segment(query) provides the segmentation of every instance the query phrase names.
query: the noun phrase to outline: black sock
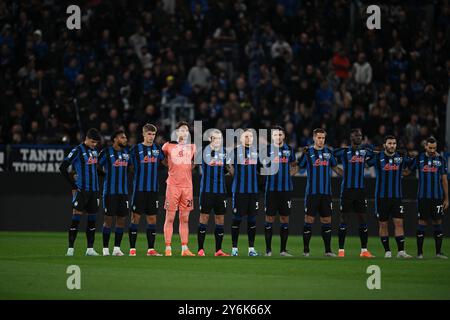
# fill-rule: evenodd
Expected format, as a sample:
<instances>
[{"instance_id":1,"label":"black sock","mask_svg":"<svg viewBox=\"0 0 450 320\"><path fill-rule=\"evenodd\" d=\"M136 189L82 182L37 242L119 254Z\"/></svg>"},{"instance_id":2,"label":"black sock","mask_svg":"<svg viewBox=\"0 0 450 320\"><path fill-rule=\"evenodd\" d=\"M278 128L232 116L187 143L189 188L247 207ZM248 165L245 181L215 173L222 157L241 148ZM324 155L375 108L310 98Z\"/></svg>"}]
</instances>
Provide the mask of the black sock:
<instances>
[{"instance_id":1,"label":"black sock","mask_svg":"<svg viewBox=\"0 0 450 320\"><path fill-rule=\"evenodd\" d=\"M148 249L154 249L155 240L156 236L156 225L154 224L148 224L146 229L147 241Z\"/></svg>"},{"instance_id":2,"label":"black sock","mask_svg":"<svg viewBox=\"0 0 450 320\"><path fill-rule=\"evenodd\" d=\"M222 249L222 245L224 233L224 225L220 224L216 224L215 229L215 233L214 231L215 237L215 242L216 252Z\"/></svg>"},{"instance_id":3,"label":"black sock","mask_svg":"<svg viewBox=\"0 0 450 320\"><path fill-rule=\"evenodd\" d=\"M207 225L205 224L200 223L198 227L198 231L197 235L198 241L198 250L204 249L204 243L206 235Z\"/></svg>"},{"instance_id":4,"label":"black sock","mask_svg":"<svg viewBox=\"0 0 450 320\"><path fill-rule=\"evenodd\" d=\"M362 250L363 249L367 249L368 239L368 228L367 224L360 224L359 229L359 233L361 245Z\"/></svg>"},{"instance_id":5,"label":"black sock","mask_svg":"<svg viewBox=\"0 0 450 320\"><path fill-rule=\"evenodd\" d=\"M130 249L134 249L136 248L137 234L137 226L139 225L131 223L129 227L129 237Z\"/></svg>"},{"instance_id":6,"label":"black sock","mask_svg":"<svg viewBox=\"0 0 450 320\"><path fill-rule=\"evenodd\" d=\"M309 223L306 223L304 224L303 235L304 252L309 254L310 250L309 245L312 233L312 225Z\"/></svg>"},{"instance_id":7,"label":"black sock","mask_svg":"<svg viewBox=\"0 0 450 320\"><path fill-rule=\"evenodd\" d=\"M400 235L402 236L396 236L395 238L397 243L398 249L398 251L404 251L405 243L405 239L404 235Z\"/></svg>"},{"instance_id":8,"label":"black sock","mask_svg":"<svg viewBox=\"0 0 450 320\"><path fill-rule=\"evenodd\" d=\"M417 246L417 252L419 256L422 255L423 255L423 247L425 235L425 225L418 225L417 234L416 232Z\"/></svg>"},{"instance_id":9,"label":"black sock","mask_svg":"<svg viewBox=\"0 0 450 320\"><path fill-rule=\"evenodd\" d=\"M111 231L112 230L108 227L103 226L103 233L102 231L103 239L103 248L107 248L109 247L109 243Z\"/></svg>"},{"instance_id":10,"label":"black sock","mask_svg":"<svg viewBox=\"0 0 450 320\"><path fill-rule=\"evenodd\" d=\"M256 216L254 215L250 215L252 216L248 216L247 221L247 229L248 237L249 247L254 247L256 232Z\"/></svg>"},{"instance_id":11,"label":"black sock","mask_svg":"<svg viewBox=\"0 0 450 320\"><path fill-rule=\"evenodd\" d=\"M231 231L232 235L232 245L233 247L237 247L238 244L239 232L241 222L241 218L235 219L237 218L233 218L232 223L232 227Z\"/></svg>"},{"instance_id":12,"label":"black sock","mask_svg":"<svg viewBox=\"0 0 450 320\"><path fill-rule=\"evenodd\" d=\"M78 229L81 217L81 216L77 214L72 216L72 220L68 233L69 248L73 248L74 247L74 243L76 239L78 233Z\"/></svg>"},{"instance_id":13,"label":"black sock","mask_svg":"<svg viewBox=\"0 0 450 320\"><path fill-rule=\"evenodd\" d=\"M341 223L339 226L338 237L339 245L339 249L344 249L346 233L347 233L347 226L345 223Z\"/></svg>"},{"instance_id":14,"label":"black sock","mask_svg":"<svg viewBox=\"0 0 450 320\"><path fill-rule=\"evenodd\" d=\"M265 238L266 248L266 252L271 252L272 250L271 246L272 240L272 231L273 223L267 222L265 224Z\"/></svg>"},{"instance_id":15,"label":"black sock","mask_svg":"<svg viewBox=\"0 0 450 320\"><path fill-rule=\"evenodd\" d=\"M87 248L93 248L94 241L95 241L96 221L96 215L94 214L90 215L88 215L88 221L86 231L87 244Z\"/></svg>"},{"instance_id":16,"label":"black sock","mask_svg":"<svg viewBox=\"0 0 450 320\"><path fill-rule=\"evenodd\" d=\"M123 235L123 228L119 227L116 227L115 230L115 237L114 246L116 247L120 247Z\"/></svg>"},{"instance_id":17,"label":"black sock","mask_svg":"<svg viewBox=\"0 0 450 320\"><path fill-rule=\"evenodd\" d=\"M280 228L280 252L285 252L289 233L289 224L287 223L281 223Z\"/></svg>"},{"instance_id":18,"label":"black sock","mask_svg":"<svg viewBox=\"0 0 450 320\"><path fill-rule=\"evenodd\" d=\"M382 243L385 250L385 252L390 251L389 238L388 236L381 236L380 238Z\"/></svg>"},{"instance_id":19,"label":"black sock","mask_svg":"<svg viewBox=\"0 0 450 320\"><path fill-rule=\"evenodd\" d=\"M440 254L442 253L441 250L443 238L442 224L435 224L434 226L433 224L434 230L434 236L435 242L436 254Z\"/></svg>"},{"instance_id":20,"label":"black sock","mask_svg":"<svg viewBox=\"0 0 450 320\"><path fill-rule=\"evenodd\" d=\"M321 230L322 232L322 236L325 248L325 251L326 253L331 252L331 224L322 224Z\"/></svg>"}]
</instances>

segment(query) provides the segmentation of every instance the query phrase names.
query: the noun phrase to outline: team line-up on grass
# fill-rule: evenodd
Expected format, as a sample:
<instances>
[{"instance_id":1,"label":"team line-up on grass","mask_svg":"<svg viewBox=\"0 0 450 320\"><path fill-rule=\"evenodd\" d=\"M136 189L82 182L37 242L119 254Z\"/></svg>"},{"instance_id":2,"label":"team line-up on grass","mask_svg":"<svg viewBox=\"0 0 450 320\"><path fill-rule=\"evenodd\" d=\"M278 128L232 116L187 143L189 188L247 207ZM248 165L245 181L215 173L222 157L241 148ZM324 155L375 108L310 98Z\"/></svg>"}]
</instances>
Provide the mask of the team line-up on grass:
<instances>
[{"instance_id":1,"label":"team line-up on grass","mask_svg":"<svg viewBox=\"0 0 450 320\"><path fill-rule=\"evenodd\" d=\"M209 144L202 150L197 151L195 144L189 143L190 124L181 120L176 127L176 140L165 143L162 147L154 143L158 128L149 123L142 127L143 142L128 149L125 131L116 131L111 137L112 145L99 152L95 148L102 138L96 129L89 129L83 142L72 150L61 164L60 171L72 186L72 219L68 234L69 242L67 256L72 256L82 213L87 214L87 256L99 255L94 249L96 219L100 203L99 175L104 177L102 197L104 211L103 234L103 255L108 257L111 231L115 216L114 256L124 256L120 248L127 216L131 213L131 222L128 228L130 246L129 255L136 256L137 229L142 214L146 216L147 256L163 256L155 250L156 218L159 207L158 192L158 168L161 164L168 167L167 187L164 204L165 214L164 230L165 256L172 256L171 246L175 213L179 212L179 230L182 256L196 256L188 249L189 227L189 215L193 208L192 172L196 153L202 151L199 206L200 214L198 232L198 256L205 256L204 244L209 216L213 211L215 216L215 256L230 256L221 249L224 233L224 216L227 206L225 175L232 175L232 195L231 256L238 256L238 239L243 218L247 219L248 256L259 256L254 247L256 231L256 215L261 206L259 202L258 175L265 175L265 228L266 256L272 256L272 229L277 213L280 221L280 256L292 256L286 248L289 232L289 219L293 186L292 176L301 168L306 169L305 214L303 230L304 257L310 257L310 241L315 217L319 215L326 257L345 257L344 246L349 218L353 213L358 217L362 259L375 257L368 251L367 203L364 187L364 168L374 166L376 175L375 210L379 225L379 234L387 259L392 257L389 241L388 223L392 220L398 250L396 258L413 258L405 250L405 240L403 223L405 212L402 203L402 176L418 171L419 182L417 196L418 205L417 258L423 258L423 246L427 222L432 221L437 258L448 259L441 250L443 237L442 220L448 205L448 187L446 162L437 152L437 141L431 137L426 140L424 152L413 158L398 152L396 136L385 136L382 151L376 151L370 146L362 144L362 133L360 129L350 130L351 146L333 149L325 145L326 131L320 128L313 130L313 145L305 148L297 160L293 148L286 144L284 128L278 126L271 128L271 141L262 150L254 145L254 130L246 129L240 134L238 146L227 152L223 145L223 136L219 130L212 130L209 136ZM340 200L339 250L337 255L331 251L331 223L332 211L331 182L332 170L342 177ZM133 190L128 190L128 172L133 174ZM72 165L74 176L68 171Z\"/></svg>"}]
</instances>

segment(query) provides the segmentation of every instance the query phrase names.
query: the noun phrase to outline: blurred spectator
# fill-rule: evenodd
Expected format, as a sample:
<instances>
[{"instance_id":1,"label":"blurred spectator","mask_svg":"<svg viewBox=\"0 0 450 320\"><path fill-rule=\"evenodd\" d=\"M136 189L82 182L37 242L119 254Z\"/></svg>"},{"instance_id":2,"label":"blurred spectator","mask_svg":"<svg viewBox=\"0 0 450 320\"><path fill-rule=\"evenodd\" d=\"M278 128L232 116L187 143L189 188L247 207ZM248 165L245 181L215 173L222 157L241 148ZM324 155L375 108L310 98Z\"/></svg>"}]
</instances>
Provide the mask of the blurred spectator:
<instances>
[{"instance_id":1,"label":"blurred spectator","mask_svg":"<svg viewBox=\"0 0 450 320\"><path fill-rule=\"evenodd\" d=\"M367 85L371 83L372 79L372 69L370 65L366 60L365 54L363 53L359 53L358 57L358 61L353 64L353 69L354 69L353 73L355 80L357 84Z\"/></svg>"},{"instance_id":2,"label":"blurred spectator","mask_svg":"<svg viewBox=\"0 0 450 320\"><path fill-rule=\"evenodd\" d=\"M448 95L450 63L448 37L450 5L446 2L386 4L382 33L357 27L350 29L349 20L359 21L366 18L364 1L353 2L357 10L350 11L350 0L330 1L310 1L280 0L254 1L162 0L151 1L137 0L125 5L114 1L107 6L91 6L91 2L82 5L83 26L81 31L67 31L64 24L64 6L50 5L51 1L36 0L31 7L25 2L1 1L0 59L0 142L5 143L76 143L89 126L99 128L106 139L117 127L129 131L130 143L140 140L140 126L148 122L156 124L159 129L158 141L167 140L170 134L167 119L163 119L162 105L170 102L193 103L196 118L204 120L204 127L226 128L285 126L290 143L297 148L312 143L311 132L314 127L323 127L329 131L329 143L337 146L348 143L348 129L361 126L368 143L380 145L384 134L397 134L400 147L416 153L425 137L432 135L437 139L440 147L445 145L445 124ZM429 15L431 6L435 15Z\"/></svg>"},{"instance_id":3,"label":"blurred spectator","mask_svg":"<svg viewBox=\"0 0 450 320\"><path fill-rule=\"evenodd\" d=\"M188 81L191 87L198 86L202 89L207 90L211 87L211 74L209 70L205 65L205 62L204 57L199 57L196 66L192 67L189 72L188 79Z\"/></svg>"}]
</instances>

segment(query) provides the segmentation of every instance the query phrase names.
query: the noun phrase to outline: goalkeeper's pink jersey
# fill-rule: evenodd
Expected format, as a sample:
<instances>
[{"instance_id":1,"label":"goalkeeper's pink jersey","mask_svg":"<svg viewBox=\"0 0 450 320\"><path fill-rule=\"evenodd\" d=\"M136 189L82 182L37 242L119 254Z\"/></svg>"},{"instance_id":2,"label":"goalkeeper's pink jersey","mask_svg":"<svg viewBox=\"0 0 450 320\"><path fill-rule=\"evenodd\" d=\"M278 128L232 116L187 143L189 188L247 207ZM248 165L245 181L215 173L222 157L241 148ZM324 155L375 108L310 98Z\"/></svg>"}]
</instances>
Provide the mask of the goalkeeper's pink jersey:
<instances>
[{"instance_id":1,"label":"goalkeeper's pink jersey","mask_svg":"<svg viewBox=\"0 0 450 320\"><path fill-rule=\"evenodd\" d=\"M195 144L184 144L172 143L168 142L163 145L162 149L164 153L167 158L168 164L168 177L166 181L167 185L186 188L192 188L192 164L196 150Z\"/></svg>"}]
</instances>

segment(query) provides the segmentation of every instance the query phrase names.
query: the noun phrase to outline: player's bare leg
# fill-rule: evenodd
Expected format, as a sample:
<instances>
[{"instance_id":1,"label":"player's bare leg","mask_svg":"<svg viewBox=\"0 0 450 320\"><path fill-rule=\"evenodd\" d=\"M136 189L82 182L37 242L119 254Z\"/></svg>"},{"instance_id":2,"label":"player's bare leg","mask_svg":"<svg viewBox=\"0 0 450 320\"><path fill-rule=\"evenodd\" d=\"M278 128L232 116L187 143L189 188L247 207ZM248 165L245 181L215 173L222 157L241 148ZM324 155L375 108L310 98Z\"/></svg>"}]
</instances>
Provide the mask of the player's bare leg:
<instances>
[{"instance_id":1,"label":"player's bare leg","mask_svg":"<svg viewBox=\"0 0 450 320\"><path fill-rule=\"evenodd\" d=\"M147 256L163 256L155 250L154 245L155 247L156 227L157 218L156 214L154 215L147 215L146 219L147 223L146 233L147 239L147 243L148 247L147 252Z\"/></svg>"},{"instance_id":2,"label":"player's bare leg","mask_svg":"<svg viewBox=\"0 0 450 320\"><path fill-rule=\"evenodd\" d=\"M336 254L333 253L331 249L331 230L332 232L331 223L331 216L327 217L320 217L321 224L322 224L321 228L323 241L324 242L325 252L325 256L330 257L336 257Z\"/></svg>"},{"instance_id":3,"label":"player's bare leg","mask_svg":"<svg viewBox=\"0 0 450 320\"><path fill-rule=\"evenodd\" d=\"M164 232L165 246L166 246L165 250L165 254L166 256L170 256L172 255L172 251L171 244L173 232L173 224L175 216L176 211L170 210L166 210L166 213L164 227Z\"/></svg>"},{"instance_id":4,"label":"player's bare leg","mask_svg":"<svg viewBox=\"0 0 450 320\"><path fill-rule=\"evenodd\" d=\"M292 256L286 249L289 232L289 216L284 216L280 215L280 256L290 257Z\"/></svg>"},{"instance_id":5,"label":"player's bare leg","mask_svg":"<svg viewBox=\"0 0 450 320\"><path fill-rule=\"evenodd\" d=\"M266 252L265 256L272 256L272 245L271 247L272 242L273 224L275 220L275 216L267 215L266 213L265 220L265 238L266 248Z\"/></svg>"},{"instance_id":6,"label":"player's bare leg","mask_svg":"<svg viewBox=\"0 0 450 320\"><path fill-rule=\"evenodd\" d=\"M204 247L204 243L206 235L207 227L209 219L209 214L203 213L201 213L200 216L199 220L199 224L197 236L198 244L198 256L205 256Z\"/></svg>"},{"instance_id":7,"label":"player's bare leg","mask_svg":"<svg viewBox=\"0 0 450 320\"><path fill-rule=\"evenodd\" d=\"M104 218L102 236L103 234L103 256L108 256L110 255L109 248L109 243L111 232L112 225L113 221L113 217L111 216L106 216L105 214Z\"/></svg>"},{"instance_id":8,"label":"player's bare leg","mask_svg":"<svg viewBox=\"0 0 450 320\"><path fill-rule=\"evenodd\" d=\"M448 259L448 257L442 253L441 249L442 247L443 234L442 225L442 221L443 220L440 219L432 221L434 230L435 247L436 251L436 257L439 258L444 259Z\"/></svg>"},{"instance_id":9,"label":"player's bare leg","mask_svg":"<svg viewBox=\"0 0 450 320\"><path fill-rule=\"evenodd\" d=\"M359 233L361 245L361 250L360 257L365 258L373 258L376 256L373 256L367 248L368 240L368 233L367 218L367 214L365 213L359 213L358 215L357 213L359 225Z\"/></svg>"},{"instance_id":10,"label":"player's bare leg","mask_svg":"<svg viewBox=\"0 0 450 320\"><path fill-rule=\"evenodd\" d=\"M137 232L138 226L140 222L140 214L133 212L131 215L129 230L129 239L130 247L129 256L136 256L136 250Z\"/></svg>"},{"instance_id":11,"label":"player's bare leg","mask_svg":"<svg viewBox=\"0 0 450 320\"><path fill-rule=\"evenodd\" d=\"M73 256L74 254L74 244L77 237L79 226L79 224L81 220L82 212L79 211L74 209L72 215L71 225L70 225L68 233L68 243L69 241L68 249L66 255L69 256Z\"/></svg>"},{"instance_id":12,"label":"player's bare leg","mask_svg":"<svg viewBox=\"0 0 450 320\"><path fill-rule=\"evenodd\" d=\"M315 220L314 216L311 216L307 214L306 213L304 221L303 236L304 251L303 254L305 257L309 257L310 253L310 247L309 245L312 233L312 224L313 226Z\"/></svg>"},{"instance_id":13,"label":"player's bare leg","mask_svg":"<svg viewBox=\"0 0 450 320\"><path fill-rule=\"evenodd\" d=\"M180 209L179 216L179 232L181 240L182 250L182 256L196 256L189 250L188 246L189 234L189 217L190 211L181 211Z\"/></svg>"},{"instance_id":14,"label":"player's bare leg","mask_svg":"<svg viewBox=\"0 0 450 320\"><path fill-rule=\"evenodd\" d=\"M223 238L224 234L224 215L216 215L215 218L215 242L216 246L215 247L216 249L215 256L230 256L230 254L223 252L222 247Z\"/></svg>"},{"instance_id":15,"label":"player's bare leg","mask_svg":"<svg viewBox=\"0 0 450 320\"><path fill-rule=\"evenodd\" d=\"M413 258L405 252L405 239L404 234L403 219L401 218L393 218L394 227L395 231L395 236L398 248L398 251L397 258Z\"/></svg>"},{"instance_id":16,"label":"player's bare leg","mask_svg":"<svg viewBox=\"0 0 450 320\"><path fill-rule=\"evenodd\" d=\"M120 248L121 243L123 236L123 232L124 230L126 217L124 216L117 216L116 218L115 233L114 247L112 256L122 256L124 255Z\"/></svg>"},{"instance_id":17,"label":"player's bare leg","mask_svg":"<svg viewBox=\"0 0 450 320\"><path fill-rule=\"evenodd\" d=\"M385 251L385 258L391 258L392 256L389 241L388 222L389 221L379 221L379 235Z\"/></svg>"},{"instance_id":18,"label":"player's bare leg","mask_svg":"<svg viewBox=\"0 0 450 320\"><path fill-rule=\"evenodd\" d=\"M419 259L423 259L423 245L425 238L425 230L427 225L427 221L425 220L419 219L418 222L418 226L416 235L417 247L417 258Z\"/></svg>"}]
</instances>

